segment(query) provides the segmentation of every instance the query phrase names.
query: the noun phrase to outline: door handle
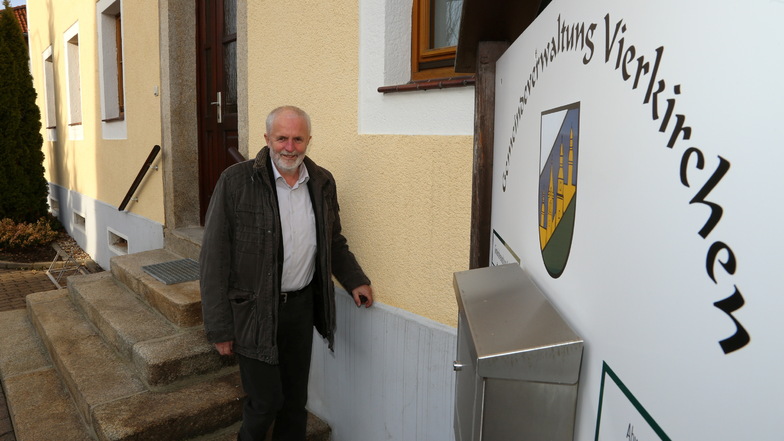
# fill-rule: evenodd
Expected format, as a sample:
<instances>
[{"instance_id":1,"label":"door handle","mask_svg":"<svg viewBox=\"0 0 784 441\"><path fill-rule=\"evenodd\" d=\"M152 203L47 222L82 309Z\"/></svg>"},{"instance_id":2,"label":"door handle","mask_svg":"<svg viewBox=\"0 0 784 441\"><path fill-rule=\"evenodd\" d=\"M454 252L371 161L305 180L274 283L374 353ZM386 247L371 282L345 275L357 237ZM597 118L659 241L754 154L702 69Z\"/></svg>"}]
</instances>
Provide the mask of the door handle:
<instances>
[{"instance_id":1,"label":"door handle","mask_svg":"<svg viewBox=\"0 0 784 441\"><path fill-rule=\"evenodd\" d=\"M221 105L222 107L221 101L222 103L221 96L221 91L217 92L217 97L215 102L211 102L210 105L217 105L217 123L222 123L222 114Z\"/></svg>"},{"instance_id":2,"label":"door handle","mask_svg":"<svg viewBox=\"0 0 784 441\"><path fill-rule=\"evenodd\" d=\"M458 361L454 361L453 364L453 370L456 371L460 371L462 370L464 366L465 365Z\"/></svg>"}]
</instances>

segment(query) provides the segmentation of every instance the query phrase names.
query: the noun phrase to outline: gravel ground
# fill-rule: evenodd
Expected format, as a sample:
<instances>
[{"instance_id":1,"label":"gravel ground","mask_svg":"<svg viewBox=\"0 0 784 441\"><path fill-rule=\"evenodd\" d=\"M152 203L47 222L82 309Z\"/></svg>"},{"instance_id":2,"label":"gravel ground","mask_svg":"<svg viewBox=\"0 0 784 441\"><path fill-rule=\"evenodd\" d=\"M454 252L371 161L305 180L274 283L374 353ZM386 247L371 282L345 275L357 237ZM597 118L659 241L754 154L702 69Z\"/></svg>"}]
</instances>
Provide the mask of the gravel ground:
<instances>
[{"instance_id":1,"label":"gravel ground","mask_svg":"<svg viewBox=\"0 0 784 441\"><path fill-rule=\"evenodd\" d=\"M89 255L81 249L81 248L73 238L69 236L66 236L62 238L55 241L60 248L71 255L77 260L91 259Z\"/></svg>"}]
</instances>

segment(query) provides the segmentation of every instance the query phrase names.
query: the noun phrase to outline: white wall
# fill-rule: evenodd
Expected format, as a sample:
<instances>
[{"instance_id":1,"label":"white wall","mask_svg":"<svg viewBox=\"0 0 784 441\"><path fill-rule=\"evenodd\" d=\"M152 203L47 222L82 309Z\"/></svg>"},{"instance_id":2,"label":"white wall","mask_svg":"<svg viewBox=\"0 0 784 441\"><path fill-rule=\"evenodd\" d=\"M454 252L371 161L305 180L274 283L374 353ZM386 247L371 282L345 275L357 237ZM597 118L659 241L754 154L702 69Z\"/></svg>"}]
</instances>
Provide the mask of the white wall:
<instances>
[{"instance_id":1,"label":"white wall","mask_svg":"<svg viewBox=\"0 0 784 441\"><path fill-rule=\"evenodd\" d=\"M406 84L410 78L411 32L411 1L386 0L382 1L360 0L360 33L359 134L457 135L473 135L474 86L447 89L383 94L376 91L381 86Z\"/></svg>"},{"instance_id":2,"label":"white wall","mask_svg":"<svg viewBox=\"0 0 784 441\"><path fill-rule=\"evenodd\" d=\"M58 217L68 233L74 238L81 248L91 256L96 263L106 270L110 269L110 259L119 253L111 249L109 241L110 232L126 239L128 246L127 253L130 254L155 249L163 248L163 225L128 211L121 212L115 207L55 184L50 183L50 200L54 198L59 206ZM84 219L84 224L80 225L79 219Z\"/></svg>"},{"instance_id":3,"label":"white wall","mask_svg":"<svg viewBox=\"0 0 784 441\"><path fill-rule=\"evenodd\" d=\"M331 425L333 441L395 440L404 441L454 441L453 420L454 388L454 374L452 366L456 352L456 330L396 308L377 303L369 309L358 309L345 291L337 290L338 326L334 353L330 351L319 336L315 333L308 408Z\"/></svg>"}]
</instances>

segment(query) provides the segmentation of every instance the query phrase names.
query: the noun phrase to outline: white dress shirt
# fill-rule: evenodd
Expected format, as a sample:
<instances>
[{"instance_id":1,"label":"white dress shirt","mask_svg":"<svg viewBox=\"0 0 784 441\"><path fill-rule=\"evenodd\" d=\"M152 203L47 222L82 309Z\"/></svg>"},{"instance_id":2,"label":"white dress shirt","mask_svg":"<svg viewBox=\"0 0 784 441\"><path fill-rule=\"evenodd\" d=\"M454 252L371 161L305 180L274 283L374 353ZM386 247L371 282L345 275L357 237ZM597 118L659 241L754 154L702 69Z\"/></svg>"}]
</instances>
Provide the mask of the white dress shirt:
<instances>
[{"instance_id":1,"label":"white dress shirt","mask_svg":"<svg viewBox=\"0 0 784 441\"><path fill-rule=\"evenodd\" d=\"M307 184L309 177L308 171L304 164L300 164L298 181L290 187L273 162L273 173L275 179L280 217L284 259L282 268L281 291L286 292L295 291L303 288L310 283L315 271L315 263L317 244L315 216Z\"/></svg>"}]
</instances>

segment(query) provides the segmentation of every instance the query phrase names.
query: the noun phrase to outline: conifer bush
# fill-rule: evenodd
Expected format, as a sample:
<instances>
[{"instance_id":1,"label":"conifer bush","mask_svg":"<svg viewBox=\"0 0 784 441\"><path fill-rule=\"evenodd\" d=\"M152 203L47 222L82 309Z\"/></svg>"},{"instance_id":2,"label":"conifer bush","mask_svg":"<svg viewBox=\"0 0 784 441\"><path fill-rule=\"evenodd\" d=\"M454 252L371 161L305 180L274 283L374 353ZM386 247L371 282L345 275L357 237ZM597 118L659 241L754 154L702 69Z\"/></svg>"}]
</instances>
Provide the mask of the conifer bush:
<instances>
[{"instance_id":1,"label":"conifer bush","mask_svg":"<svg viewBox=\"0 0 784 441\"><path fill-rule=\"evenodd\" d=\"M36 222L47 214L47 202L48 186L44 176L40 110L36 103L36 95L29 68L27 46L21 29L8 0L3 0L4 7L0 12L0 219L9 218L17 222Z\"/></svg>"}]
</instances>

